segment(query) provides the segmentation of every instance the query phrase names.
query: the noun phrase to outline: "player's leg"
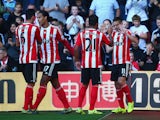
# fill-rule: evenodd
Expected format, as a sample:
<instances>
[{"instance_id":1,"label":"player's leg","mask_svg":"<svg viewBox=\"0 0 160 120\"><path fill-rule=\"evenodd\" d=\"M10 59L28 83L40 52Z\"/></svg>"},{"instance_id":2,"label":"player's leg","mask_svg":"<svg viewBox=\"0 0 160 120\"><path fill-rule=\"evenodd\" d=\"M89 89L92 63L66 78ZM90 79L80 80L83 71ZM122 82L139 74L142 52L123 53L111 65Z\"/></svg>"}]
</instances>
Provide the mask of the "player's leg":
<instances>
[{"instance_id":1,"label":"player's leg","mask_svg":"<svg viewBox=\"0 0 160 120\"><path fill-rule=\"evenodd\" d=\"M50 79L47 75L43 75L41 79L40 85L37 95L36 100L33 106L33 109L31 110L35 111L38 107L41 102L46 94L47 88L47 84Z\"/></svg>"},{"instance_id":2,"label":"player's leg","mask_svg":"<svg viewBox=\"0 0 160 120\"><path fill-rule=\"evenodd\" d=\"M121 85L125 84L125 77L120 77L119 76L118 81L115 82L116 91L117 95L117 99L119 104L119 108L116 109L111 112L118 113L126 113L126 108L125 107L123 97L124 99L124 94L121 88Z\"/></svg>"},{"instance_id":3,"label":"player's leg","mask_svg":"<svg viewBox=\"0 0 160 120\"><path fill-rule=\"evenodd\" d=\"M119 71L119 65L113 65L112 68L111 77L111 81L114 81L115 83L116 92L117 96L118 104L119 102L119 107L111 111L114 113L125 113L126 111L123 100L123 91L121 90L121 86L118 81L119 78L120 80L119 75L120 77L119 73L120 69Z\"/></svg>"},{"instance_id":4,"label":"player's leg","mask_svg":"<svg viewBox=\"0 0 160 120\"><path fill-rule=\"evenodd\" d=\"M101 114L103 113L94 109L97 98L98 90L98 85L101 84L102 79L101 81L102 76L101 78L102 74L101 76L101 69L97 68L91 68L90 71L90 73L92 81L92 87L90 101L90 107L88 111L88 114Z\"/></svg>"},{"instance_id":5,"label":"player's leg","mask_svg":"<svg viewBox=\"0 0 160 120\"><path fill-rule=\"evenodd\" d=\"M58 97L64 106L64 112L63 110L64 115L66 113L68 113L72 111L72 108L70 106L66 97L66 95L64 91L59 82L58 77L58 72L59 64L56 64L52 74L51 83L52 85L55 89Z\"/></svg>"},{"instance_id":6,"label":"player's leg","mask_svg":"<svg viewBox=\"0 0 160 120\"><path fill-rule=\"evenodd\" d=\"M22 113L30 113L30 109L32 109L33 105L32 107L33 93L33 88L35 84L37 76L37 65L35 64L26 64L24 65L23 66L23 71L22 71L27 84L25 91L25 97L24 104L23 108Z\"/></svg>"},{"instance_id":7,"label":"player's leg","mask_svg":"<svg viewBox=\"0 0 160 120\"><path fill-rule=\"evenodd\" d=\"M46 93L47 87L47 85L49 81L51 78L52 73L54 68L54 65L50 64L44 64L43 66L42 64L43 70L43 74L40 82L40 86L38 91L36 100L33 106L33 109L31 110L35 111L36 110L43 99Z\"/></svg>"},{"instance_id":8,"label":"player's leg","mask_svg":"<svg viewBox=\"0 0 160 120\"><path fill-rule=\"evenodd\" d=\"M89 69L82 69L81 72L81 83L82 83L81 87L79 91L78 103L78 107L76 111L76 113L82 114L86 114L85 113L82 109L82 105L84 98L86 94L86 90L87 90L90 79L90 73Z\"/></svg>"},{"instance_id":9,"label":"player's leg","mask_svg":"<svg viewBox=\"0 0 160 120\"><path fill-rule=\"evenodd\" d=\"M129 64L124 64L126 65L122 68L123 70L124 72L125 70L124 75L123 79L124 78L122 85L121 83L121 88L123 92L124 93L125 93L127 101L128 101L128 110L127 108L128 113L131 113L133 111L134 107L134 102L133 102L130 90L126 82L127 79L129 75L129 71L130 69Z\"/></svg>"},{"instance_id":10,"label":"player's leg","mask_svg":"<svg viewBox=\"0 0 160 120\"><path fill-rule=\"evenodd\" d=\"M56 93L58 97L62 103L64 107L64 109L63 113L65 114L71 112L72 110L70 106L66 97L66 95L64 91L59 82L58 78L52 78L51 82L53 87L55 88L56 92Z\"/></svg>"}]
</instances>

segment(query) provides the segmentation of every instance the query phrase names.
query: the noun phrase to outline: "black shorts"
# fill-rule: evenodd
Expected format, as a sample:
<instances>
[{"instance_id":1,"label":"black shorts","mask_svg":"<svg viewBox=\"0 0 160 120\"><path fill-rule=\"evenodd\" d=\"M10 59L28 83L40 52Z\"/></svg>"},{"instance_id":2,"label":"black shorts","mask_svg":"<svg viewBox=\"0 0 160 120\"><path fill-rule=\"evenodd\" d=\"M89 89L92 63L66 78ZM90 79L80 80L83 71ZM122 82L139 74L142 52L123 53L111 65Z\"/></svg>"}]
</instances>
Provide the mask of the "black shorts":
<instances>
[{"instance_id":1,"label":"black shorts","mask_svg":"<svg viewBox=\"0 0 160 120\"><path fill-rule=\"evenodd\" d=\"M100 68L85 68L81 70L81 82L84 84L89 84L90 79L92 79L92 85L101 84L101 79L102 79L101 75L102 77L101 70Z\"/></svg>"},{"instance_id":2,"label":"black shorts","mask_svg":"<svg viewBox=\"0 0 160 120\"><path fill-rule=\"evenodd\" d=\"M111 77L111 81L117 81L119 77L126 77L126 80L128 78L130 69L130 64L128 63L124 64L113 65L112 68Z\"/></svg>"},{"instance_id":3,"label":"black shorts","mask_svg":"<svg viewBox=\"0 0 160 120\"><path fill-rule=\"evenodd\" d=\"M22 71L24 77L26 82L29 83L35 83L37 79L37 64L35 63L30 63L28 64L20 64L20 71Z\"/></svg>"},{"instance_id":4,"label":"black shorts","mask_svg":"<svg viewBox=\"0 0 160 120\"><path fill-rule=\"evenodd\" d=\"M46 75L52 78L58 78L58 74L59 66L61 64L57 64L51 63L53 64L42 64L43 68L43 75Z\"/></svg>"}]
</instances>

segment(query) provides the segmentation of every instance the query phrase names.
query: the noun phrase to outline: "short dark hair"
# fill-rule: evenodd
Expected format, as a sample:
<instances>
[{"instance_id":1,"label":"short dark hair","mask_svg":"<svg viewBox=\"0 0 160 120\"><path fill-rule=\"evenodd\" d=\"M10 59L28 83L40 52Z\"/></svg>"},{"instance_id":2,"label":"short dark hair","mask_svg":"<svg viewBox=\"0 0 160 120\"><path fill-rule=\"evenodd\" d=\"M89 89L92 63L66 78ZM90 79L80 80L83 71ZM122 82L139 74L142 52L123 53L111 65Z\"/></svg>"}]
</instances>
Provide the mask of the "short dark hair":
<instances>
[{"instance_id":1,"label":"short dark hair","mask_svg":"<svg viewBox=\"0 0 160 120\"><path fill-rule=\"evenodd\" d=\"M105 19L104 21L103 19L103 23L106 21L108 21L111 25L112 23L110 19Z\"/></svg>"},{"instance_id":2,"label":"short dark hair","mask_svg":"<svg viewBox=\"0 0 160 120\"><path fill-rule=\"evenodd\" d=\"M156 18L156 20L160 20L160 16L159 14Z\"/></svg>"},{"instance_id":3,"label":"short dark hair","mask_svg":"<svg viewBox=\"0 0 160 120\"><path fill-rule=\"evenodd\" d=\"M91 26L95 26L98 22L98 17L97 16L93 14L94 15L89 16L89 25Z\"/></svg>"},{"instance_id":4,"label":"short dark hair","mask_svg":"<svg viewBox=\"0 0 160 120\"><path fill-rule=\"evenodd\" d=\"M17 16L16 19L18 18L19 19L23 22L24 22L24 18L20 16Z\"/></svg>"},{"instance_id":5,"label":"short dark hair","mask_svg":"<svg viewBox=\"0 0 160 120\"><path fill-rule=\"evenodd\" d=\"M47 20L50 21L51 19L51 17L50 17L48 12L43 10L40 10L39 13L40 13L45 17L47 17Z\"/></svg>"},{"instance_id":6,"label":"short dark hair","mask_svg":"<svg viewBox=\"0 0 160 120\"><path fill-rule=\"evenodd\" d=\"M132 17L132 21L137 20L138 20L140 23L141 19L139 15L135 15Z\"/></svg>"},{"instance_id":7,"label":"short dark hair","mask_svg":"<svg viewBox=\"0 0 160 120\"><path fill-rule=\"evenodd\" d=\"M113 22L118 21L120 23L122 23L122 19L119 17L115 17L113 20Z\"/></svg>"},{"instance_id":8,"label":"short dark hair","mask_svg":"<svg viewBox=\"0 0 160 120\"><path fill-rule=\"evenodd\" d=\"M26 12L26 19L28 20L32 18L34 15L35 17L35 10L33 9L27 9Z\"/></svg>"}]
</instances>

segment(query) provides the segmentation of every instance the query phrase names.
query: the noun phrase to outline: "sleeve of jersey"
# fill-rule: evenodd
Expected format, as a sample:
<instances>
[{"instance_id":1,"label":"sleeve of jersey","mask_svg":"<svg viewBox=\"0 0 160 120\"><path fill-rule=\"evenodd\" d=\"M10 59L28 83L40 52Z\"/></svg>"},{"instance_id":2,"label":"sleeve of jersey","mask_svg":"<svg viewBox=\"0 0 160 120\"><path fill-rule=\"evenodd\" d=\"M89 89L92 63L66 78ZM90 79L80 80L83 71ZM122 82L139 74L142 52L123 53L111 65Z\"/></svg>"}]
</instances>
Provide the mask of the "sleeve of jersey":
<instances>
[{"instance_id":1,"label":"sleeve of jersey","mask_svg":"<svg viewBox=\"0 0 160 120\"><path fill-rule=\"evenodd\" d=\"M81 46L81 41L80 32L77 36L75 43L75 45L80 46Z\"/></svg>"},{"instance_id":2,"label":"sleeve of jersey","mask_svg":"<svg viewBox=\"0 0 160 120\"><path fill-rule=\"evenodd\" d=\"M39 43L41 44L42 43L42 39L40 35L40 29L37 27L35 35L38 42Z\"/></svg>"},{"instance_id":3,"label":"sleeve of jersey","mask_svg":"<svg viewBox=\"0 0 160 120\"><path fill-rule=\"evenodd\" d=\"M72 46L71 48L71 45L69 43L62 35L62 38L60 34L57 30L57 40L58 40L64 44L65 47L66 45L66 47L70 52L73 57L74 54L74 50Z\"/></svg>"},{"instance_id":4,"label":"sleeve of jersey","mask_svg":"<svg viewBox=\"0 0 160 120\"><path fill-rule=\"evenodd\" d=\"M112 42L108 39L110 38L105 37L107 36L103 34L102 37L103 42L107 44L108 45L112 44L110 43Z\"/></svg>"}]
</instances>

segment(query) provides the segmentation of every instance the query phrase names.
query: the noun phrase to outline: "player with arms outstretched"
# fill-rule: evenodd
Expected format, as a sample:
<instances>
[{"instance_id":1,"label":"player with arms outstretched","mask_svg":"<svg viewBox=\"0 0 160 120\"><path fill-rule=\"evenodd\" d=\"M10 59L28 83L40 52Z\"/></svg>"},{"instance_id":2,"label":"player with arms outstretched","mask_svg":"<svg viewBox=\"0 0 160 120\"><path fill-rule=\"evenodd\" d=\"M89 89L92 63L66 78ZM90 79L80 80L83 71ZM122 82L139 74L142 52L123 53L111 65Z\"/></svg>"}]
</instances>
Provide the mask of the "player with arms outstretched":
<instances>
[{"instance_id":1,"label":"player with arms outstretched","mask_svg":"<svg viewBox=\"0 0 160 120\"><path fill-rule=\"evenodd\" d=\"M70 50L72 55L73 53L73 48L70 47L70 45L66 39L64 39L59 30L58 27L52 25L48 22L49 16L48 12L44 11L39 11L38 16L37 16L41 27L40 31L41 39L42 37L41 51L40 55L41 57L41 62L43 66L43 74L40 83L40 87L37 96L36 100L33 106L33 111L36 111L38 107L38 106L44 97L46 93L47 87L48 82L50 81L53 87L54 87L59 98L63 104L64 105L64 109L63 113L68 113L72 111L72 109L67 101L65 93L58 80L58 71L60 60L60 58L58 50L58 42L61 42L68 48L69 52Z\"/></svg>"}]
</instances>

